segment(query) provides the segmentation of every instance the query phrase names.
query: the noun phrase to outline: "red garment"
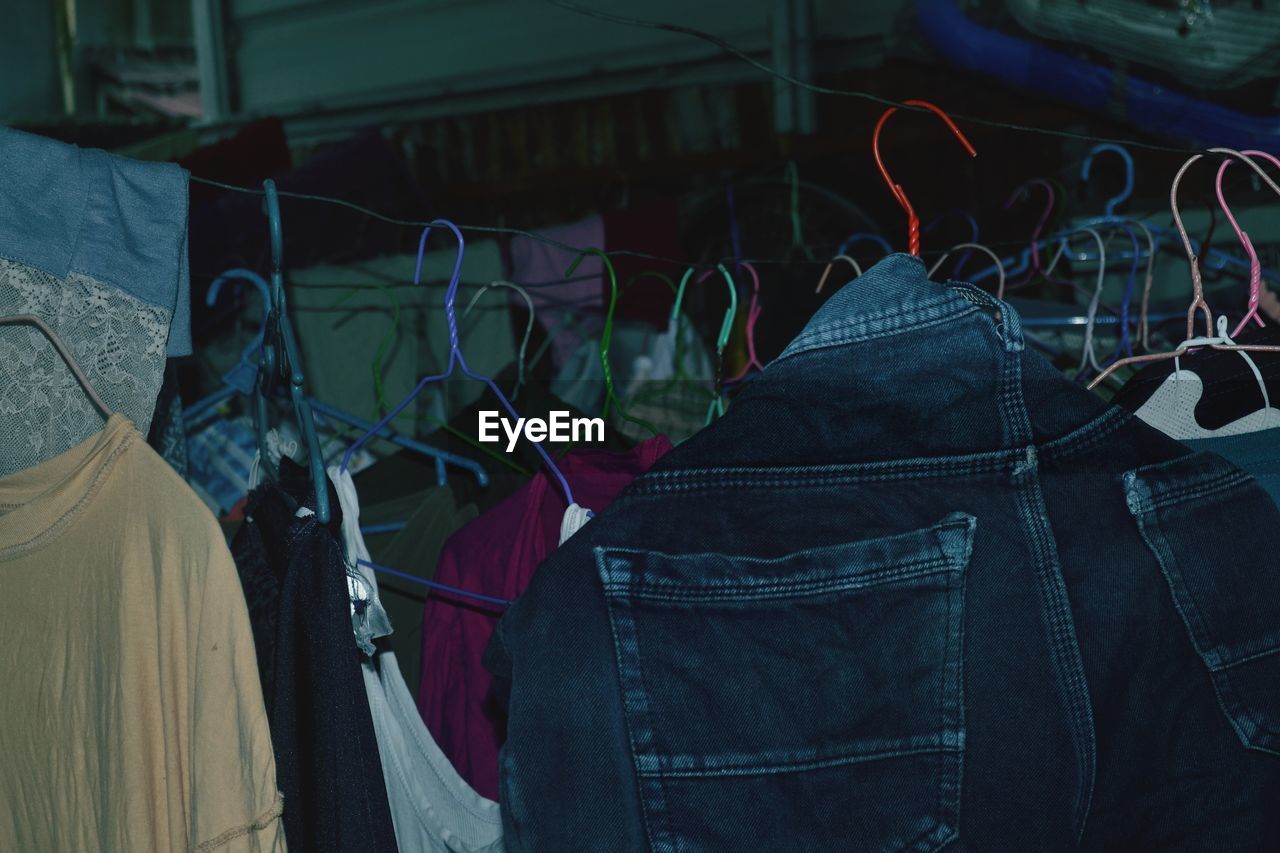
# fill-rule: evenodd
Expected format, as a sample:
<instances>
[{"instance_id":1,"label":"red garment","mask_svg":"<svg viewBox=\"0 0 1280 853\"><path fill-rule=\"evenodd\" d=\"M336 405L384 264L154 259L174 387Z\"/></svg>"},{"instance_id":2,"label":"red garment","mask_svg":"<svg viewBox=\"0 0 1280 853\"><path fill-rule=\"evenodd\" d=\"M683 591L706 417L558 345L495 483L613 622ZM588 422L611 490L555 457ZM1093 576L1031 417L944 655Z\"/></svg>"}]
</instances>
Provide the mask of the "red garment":
<instances>
[{"instance_id":1,"label":"red garment","mask_svg":"<svg viewBox=\"0 0 1280 853\"><path fill-rule=\"evenodd\" d=\"M498 799L498 751L501 741L495 709L486 701L492 678L482 665L482 654L500 615L491 605L433 593L424 607L422 671L418 695L418 709L441 749L471 786L486 798ZM454 533L444 545L436 570L435 581L470 591L511 600L523 593L537 566L559 546L560 527L567 504L553 477L540 470L531 482ZM666 436L657 436L624 453L595 449L575 450L556 462L580 506L599 512L615 499L627 485L673 448Z\"/></svg>"}]
</instances>

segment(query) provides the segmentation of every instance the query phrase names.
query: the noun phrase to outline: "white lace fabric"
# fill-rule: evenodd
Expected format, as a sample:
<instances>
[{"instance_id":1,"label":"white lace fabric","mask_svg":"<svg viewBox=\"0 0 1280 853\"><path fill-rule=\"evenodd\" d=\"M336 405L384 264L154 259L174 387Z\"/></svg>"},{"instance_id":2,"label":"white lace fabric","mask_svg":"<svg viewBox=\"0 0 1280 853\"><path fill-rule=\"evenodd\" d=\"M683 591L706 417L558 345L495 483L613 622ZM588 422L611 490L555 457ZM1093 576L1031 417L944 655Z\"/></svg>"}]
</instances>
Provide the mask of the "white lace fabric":
<instances>
[{"instance_id":1,"label":"white lace fabric","mask_svg":"<svg viewBox=\"0 0 1280 853\"><path fill-rule=\"evenodd\" d=\"M58 335L107 407L128 417L144 435L148 431L163 377L171 312L138 299L117 288L73 271L63 280L27 265L0 257L0 315L33 314L45 321ZM54 347L38 329L25 325L0 325L0 476L20 471L50 459L74 447L102 429L104 420Z\"/></svg>"}]
</instances>

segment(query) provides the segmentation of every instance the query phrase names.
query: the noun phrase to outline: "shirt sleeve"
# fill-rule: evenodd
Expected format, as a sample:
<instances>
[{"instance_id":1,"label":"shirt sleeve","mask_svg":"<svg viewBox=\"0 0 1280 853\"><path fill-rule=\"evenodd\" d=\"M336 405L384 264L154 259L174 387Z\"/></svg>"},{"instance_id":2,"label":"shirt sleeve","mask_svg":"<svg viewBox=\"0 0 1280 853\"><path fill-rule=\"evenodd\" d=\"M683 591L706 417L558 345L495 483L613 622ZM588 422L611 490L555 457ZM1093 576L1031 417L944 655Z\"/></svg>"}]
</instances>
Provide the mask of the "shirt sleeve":
<instances>
[{"instance_id":1,"label":"shirt sleeve","mask_svg":"<svg viewBox=\"0 0 1280 853\"><path fill-rule=\"evenodd\" d=\"M232 558L220 535L213 529L209 561L199 599L191 603L199 609L193 685L191 841L197 853L283 853L286 849L282 818L283 800L277 786L275 760L247 608Z\"/></svg>"}]
</instances>

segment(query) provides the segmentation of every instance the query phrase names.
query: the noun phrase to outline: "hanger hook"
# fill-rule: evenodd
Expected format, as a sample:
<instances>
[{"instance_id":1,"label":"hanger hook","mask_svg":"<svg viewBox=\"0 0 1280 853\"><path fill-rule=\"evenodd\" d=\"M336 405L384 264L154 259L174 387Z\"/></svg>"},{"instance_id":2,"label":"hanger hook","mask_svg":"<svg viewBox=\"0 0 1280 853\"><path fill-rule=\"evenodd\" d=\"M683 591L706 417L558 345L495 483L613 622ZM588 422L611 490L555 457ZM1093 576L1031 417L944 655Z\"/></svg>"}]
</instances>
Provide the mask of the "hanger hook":
<instances>
[{"instance_id":1,"label":"hanger hook","mask_svg":"<svg viewBox=\"0 0 1280 853\"><path fill-rule=\"evenodd\" d=\"M843 241L837 249L836 255L840 255L847 254L849 247L859 242L871 242L881 248L885 256L892 254L893 250L891 246L886 239L878 234L867 232L855 232Z\"/></svg>"},{"instance_id":2,"label":"hanger hook","mask_svg":"<svg viewBox=\"0 0 1280 853\"><path fill-rule=\"evenodd\" d=\"M1258 316L1261 292L1261 265L1256 251L1247 233L1243 231L1225 199L1222 186L1225 173L1233 161L1225 157L1217 173L1215 185L1216 194L1221 207L1230 225L1240 240L1250 263L1250 295L1248 305L1248 311L1231 333L1231 337L1237 337L1251 321L1256 321L1260 326L1264 323ZM1247 150L1240 153L1252 157L1262 157L1280 169L1280 160L1270 153L1259 150Z\"/></svg>"},{"instance_id":3,"label":"hanger hook","mask_svg":"<svg viewBox=\"0 0 1280 853\"><path fill-rule=\"evenodd\" d=\"M283 245L281 216L276 183L271 179L265 179L264 187L266 214L268 219L271 255L271 263L270 272L273 277L282 274L283 264Z\"/></svg>"},{"instance_id":4,"label":"hanger hook","mask_svg":"<svg viewBox=\"0 0 1280 853\"><path fill-rule=\"evenodd\" d=\"M1195 154L1184 163L1175 176L1170 191L1170 203L1175 225L1183 244L1190 266L1193 290L1193 300L1188 310L1187 325L1187 341L1194 337L1194 319L1196 311L1200 311L1205 322L1205 337L1213 337L1213 324L1212 313L1204 298L1203 284L1198 260L1178 207L1177 194L1182 178L1191 165L1204 158L1205 154ZM1254 170L1266 185L1280 196L1280 188L1270 176L1248 156L1234 149L1217 147L1208 149L1208 153L1223 154L1235 157Z\"/></svg>"},{"instance_id":5,"label":"hanger hook","mask_svg":"<svg viewBox=\"0 0 1280 853\"><path fill-rule=\"evenodd\" d=\"M1132 156L1124 147L1113 143L1101 143L1092 147L1082 164L1081 175L1082 180L1086 181L1090 179L1091 167L1096 155L1106 152L1111 152L1120 156L1124 162L1125 168L1125 182L1122 190L1116 195L1107 200L1104 209L1106 217L1114 217L1116 207L1128 200L1134 190L1134 164Z\"/></svg>"},{"instance_id":6,"label":"hanger hook","mask_svg":"<svg viewBox=\"0 0 1280 853\"><path fill-rule=\"evenodd\" d=\"M845 254L842 253L835 256L825 267L814 293L817 294L821 293L837 261L846 261L853 269L856 277L859 277L864 273L857 261Z\"/></svg>"},{"instance_id":7,"label":"hanger hook","mask_svg":"<svg viewBox=\"0 0 1280 853\"><path fill-rule=\"evenodd\" d=\"M452 231L457 241L457 250L454 267L445 295L444 306L449 333L450 349L452 354L460 353L455 306L456 294L460 280L465 249L465 240L459 228L451 221L444 219L435 219L425 226L420 238L413 280L415 286L420 285L426 242L432 227L439 226L446 227Z\"/></svg>"},{"instance_id":8,"label":"hanger hook","mask_svg":"<svg viewBox=\"0 0 1280 853\"><path fill-rule=\"evenodd\" d=\"M911 255L918 256L920 247L920 226L919 219L902 186L894 181L884 164L880 151L879 144L882 131L888 118L900 108L891 106L879 119L873 131L872 144L873 154L878 170L895 198L908 216L908 248ZM906 100L904 105L927 109L939 117L964 147L971 157L977 157L974 147L946 113L934 104L921 100Z\"/></svg>"},{"instance_id":9,"label":"hanger hook","mask_svg":"<svg viewBox=\"0 0 1280 853\"><path fill-rule=\"evenodd\" d=\"M609 355L614 320L618 299L618 285L616 271L607 253L598 248L591 247L580 250L565 272L565 278L571 277L584 259L589 255L600 257L610 284L610 299L600 340L599 357L605 385L605 394L601 414L601 418L607 418L611 405L615 407L620 417L647 430L653 435L658 435L658 429L649 422L631 415L616 392Z\"/></svg>"},{"instance_id":10,"label":"hanger hook","mask_svg":"<svg viewBox=\"0 0 1280 853\"><path fill-rule=\"evenodd\" d=\"M1054 210L1056 203L1056 194L1054 188L1046 179L1034 178L1020 185L1010 196L1004 204L1004 209L1008 211L1016 202L1029 197L1032 187L1042 187L1047 195L1046 204L1032 230L1030 244L1031 264L1020 284L1025 284L1041 271L1041 265L1039 253L1039 239Z\"/></svg>"}]
</instances>

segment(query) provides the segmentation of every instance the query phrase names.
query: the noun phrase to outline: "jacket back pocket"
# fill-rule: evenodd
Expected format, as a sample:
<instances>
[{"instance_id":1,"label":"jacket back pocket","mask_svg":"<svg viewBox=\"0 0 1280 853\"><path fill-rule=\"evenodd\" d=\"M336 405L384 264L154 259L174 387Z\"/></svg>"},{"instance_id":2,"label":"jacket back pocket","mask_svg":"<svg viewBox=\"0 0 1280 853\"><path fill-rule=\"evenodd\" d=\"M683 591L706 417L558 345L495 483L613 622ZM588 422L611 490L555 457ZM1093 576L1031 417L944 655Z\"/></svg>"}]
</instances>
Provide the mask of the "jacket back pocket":
<instances>
[{"instance_id":1,"label":"jacket back pocket","mask_svg":"<svg viewBox=\"0 0 1280 853\"><path fill-rule=\"evenodd\" d=\"M976 520L954 513L933 527L889 537L824 547L768 559L712 553L671 555L637 550L598 548L595 554L611 621L627 729L650 846L654 851L801 850L933 850L957 838L964 736L962 680L963 589Z\"/></svg>"},{"instance_id":2,"label":"jacket back pocket","mask_svg":"<svg viewBox=\"0 0 1280 853\"><path fill-rule=\"evenodd\" d=\"M1280 530L1280 511L1253 479L1213 453L1199 453L1125 474L1127 501L1146 542L1158 560L1192 644L1208 671L1225 715L1245 747L1280 754L1280 559L1266 540Z\"/></svg>"}]
</instances>

